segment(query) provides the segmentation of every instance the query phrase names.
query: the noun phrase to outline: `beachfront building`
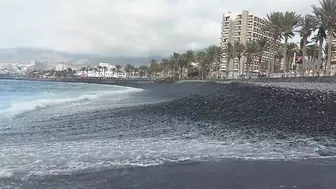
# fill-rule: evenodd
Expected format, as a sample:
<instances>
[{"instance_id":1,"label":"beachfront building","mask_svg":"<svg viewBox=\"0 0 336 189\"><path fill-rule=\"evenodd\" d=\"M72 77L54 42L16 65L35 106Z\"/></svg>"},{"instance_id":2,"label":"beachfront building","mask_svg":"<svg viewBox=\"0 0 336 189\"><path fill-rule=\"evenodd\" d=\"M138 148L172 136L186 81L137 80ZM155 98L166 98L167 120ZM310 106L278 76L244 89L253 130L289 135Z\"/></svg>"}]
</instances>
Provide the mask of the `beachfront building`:
<instances>
[{"instance_id":1,"label":"beachfront building","mask_svg":"<svg viewBox=\"0 0 336 189\"><path fill-rule=\"evenodd\" d=\"M22 70L22 66L21 66L17 63L0 63L0 74L12 74L19 75L23 75L26 73Z\"/></svg>"},{"instance_id":2,"label":"beachfront building","mask_svg":"<svg viewBox=\"0 0 336 189\"><path fill-rule=\"evenodd\" d=\"M62 62L58 64L57 64L55 68L56 71L63 71L67 69L67 68L63 62Z\"/></svg>"},{"instance_id":3,"label":"beachfront building","mask_svg":"<svg viewBox=\"0 0 336 189\"><path fill-rule=\"evenodd\" d=\"M52 67L47 63L49 62L40 62L36 60L32 60L31 63L26 66L25 69L25 70L29 71L27 70L48 70Z\"/></svg>"},{"instance_id":4,"label":"beachfront building","mask_svg":"<svg viewBox=\"0 0 336 189\"><path fill-rule=\"evenodd\" d=\"M332 49L331 64L331 75L336 75L336 38L334 37L332 44L333 48ZM330 41L329 40L328 36L327 35L326 42ZM325 64L327 64L327 60L325 60ZM326 65L323 66L326 68Z\"/></svg>"},{"instance_id":5,"label":"beachfront building","mask_svg":"<svg viewBox=\"0 0 336 189\"><path fill-rule=\"evenodd\" d=\"M238 41L245 45L249 42L258 39L266 37L266 38L270 39L270 36L263 28L265 24L264 17L258 14L252 13L247 10L243 10L242 12L230 12L223 14L221 30L221 46L225 49L225 45L229 42L233 44L236 41ZM237 57L232 61L230 69L229 78L237 78L238 76L246 73L247 66L246 65L246 58L242 56L240 63ZM261 68L261 63L256 58L251 65L250 71L253 73L259 73ZM226 55L224 55L223 63L220 67L221 75L226 71ZM267 62L270 55L270 52L264 52L262 59L262 63Z\"/></svg>"},{"instance_id":6,"label":"beachfront building","mask_svg":"<svg viewBox=\"0 0 336 189\"><path fill-rule=\"evenodd\" d=\"M335 49L336 45L336 39L335 36L332 42L332 46L333 46L332 50L332 54L331 59L332 65L335 64L336 64L336 47ZM325 45L327 45L329 40L329 36L327 36L326 40L327 44Z\"/></svg>"},{"instance_id":7,"label":"beachfront building","mask_svg":"<svg viewBox=\"0 0 336 189\"><path fill-rule=\"evenodd\" d=\"M83 68L78 72L77 71L77 76L82 77L104 78L126 78L126 74L123 67L114 65L115 64L107 63L98 63L98 66L93 67L89 67Z\"/></svg>"}]
</instances>

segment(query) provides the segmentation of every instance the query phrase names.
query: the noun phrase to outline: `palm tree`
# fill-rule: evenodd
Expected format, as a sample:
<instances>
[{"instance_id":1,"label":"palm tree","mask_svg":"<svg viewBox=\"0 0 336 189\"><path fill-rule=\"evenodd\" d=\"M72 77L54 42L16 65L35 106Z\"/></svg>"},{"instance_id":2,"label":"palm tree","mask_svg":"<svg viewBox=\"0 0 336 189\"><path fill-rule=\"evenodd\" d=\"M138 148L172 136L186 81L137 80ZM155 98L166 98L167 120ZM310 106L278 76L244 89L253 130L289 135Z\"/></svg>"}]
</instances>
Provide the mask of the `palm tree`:
<instances>
[{"instance_id":1,"label":"palm tree","mask_svg":"<svg viewBox=\"0 0 336 189\"><path fill-rule=\"evenodd\" d=\"M233 60L235 56L234 45L230 42L229 42L225 44L224 49L225 54L224 56L226 59L226 79L230 78L229 77L230 70L230 66L231 60ZM233 69L232 71L234 71Z\"/></svg>"},{"instance_id":2,"label":"palm tree","mask_svg":"<svg viewBox=\"0 0 336 189\"><path fill-rule=\"evenodd\" d=\"M304 15L306 16L302 17L299 24L301 28L299 31L302 39L302 58L302 64L303 74L304 74L306 67L305 59L306 55L306 49L308 37L317 29L318 23L317 19L314 16L310 15Z\"/></svg>"},{"instance_id":3,"label":"palm tree","mask_svg":"<svg viewBox=\"0 0 336 189\"><path fill-rule=\"evenodd\" d=\"M330 75L331 69L331 64L332 48L332 44L334 36L333 35L336 28L336 0L320 0L320 7L317 7L314 5L311 6L315 15L322 21L326 31L328 31L328 47L327 58L328 56L327 63L327 75Z\"/></svg>"},{"instance_id":4,"label":"palm tree","mask_svg":"<svg viewBox=\"0 0 336 189\"><path fill-rule=\"evenodd\" d=\"M87 67L82 67L80 70L82 75L85 75L85 71L87 71ZM56 72L52 72L54 73ZM54 75L55 74L53 74L53 75Z\"/></svg>"},{"instance_id":5,"label":"palm tree","mask_svg":"<svg viewBox=\"0 0 336 189\"><path fill-rule=\"evenodd\" d=\"M163 78L166 78L169 74L169 60L164 58L163 60L162 58L162 62L161 65L162 63L163 74Z\"/></svg>"},{"instance_id":6,"label":"palm tree","mask_svg":"<svg viewBox=\"0 0 336 189\"><path fill-rule=\"evenodd\" d=\"M207 49L206 47L207 58L209 62L210 66L211 64L213 68L213 64L215 63L215 70L217 74L217 69L218 67L217 62L216 64L218 50L216 49L219 48L215 45L213 45L209 46Z\"/></svg>"},{"instance_id":7,"label":"palm tree","mask_svg":"<svg viewBox=\"0 0 336 189\"><path fill-rule=\"evenodd\" d=\"M289 67L292 68L293 68L293 65L292 64L294 60L294 55L298 48L297 44L292 42L288 44L287 45L287 51L286 56L287 60L285 60L289 63Z\"/></svg>"},{"instance_id":8,"label":"palm tree","mask_svg":"<svg viewBox=\"0 0 336 189\"><path fill-rule=\"evenodd\" d=\"M271 67L271 65L274 65L274 57L273 59L273 63L271 63L272 57L272 53L273 55L275 54L276 42L281 39L282 39L282 30L283 32L282 25L282 20L284 16L283 15L281 12L273 12L269 14L268 14L265 20L265 31L268 31L268 33L271 37L270 48L269 54L270 54L267 67L267 76L270 77Z\"/></svg>"},{"instance_id":9,"label":"palm tree","mask_svg":"<svg viewBox=\"0 0 336 189\"><path fill-rule=\"evenodd\" d=\"M184 56L186 65L185 64L186 68L186 76L189 77L189 72L190 64L195 61L195 56L193 51L192 50L188 50L185 54L184 52Z\"/></svg>"},{"instance_id":10,"label":"palm tree","mask_svg":"<svg viewBox=\"0 0 336 189\"><path fill-rule=\"evenodd\" d=\"M181 54L174 52L170 57L171 61L173 64L173 78L175 79L177 74L179 73L177 72L176 71L176 70L179 71L179 69L178 69L181 65L182 67L182 61ZM180 78L181 80L182 76L182 72L180 69L179 79Z\"/></svg>"},{"instance_id":11,"label":"palm tree","mask_svg":"<svg viewBox=\"0 0 336 189\"><path fill-rule=\"evenodd\" d=\"M133 69L133 66L131 64L127 64L125 67L125 71L127 75L128 74L127 78L128 77L130 76Z\"/></svg>"},{"instance_id":12,"label":"palm tree","mask_svg":"<svg viewBox=\"0 0 336 189\"><path fill-rule=\"evenodd\" d=\"M278 72L281 70L281 61L284 57L283 53L283 49L281 48L279 48L275 54L275 64L274 68L275 66L274 71L275 69L277 73ZM277 59L278 61L278 62L276 61Z\"/></svg>"},{"instance_id":13,"label":"palm tree","mask_svg":"<svg viewBox=\"0 0 336 189\"><path fill-rule=\"evenodd\" d=\"M204 78L205 73L209 66L209 58L206 52L200 51L202 52L198 52L196 56L196 61L198 62L199 66L199 68L201 79L205 79Z\"/></svg>"},{"instance_id":14,"label":"palm tree","mask_svg":"<svg viewBox=\"0 0 336 189\"><path fill-rule=\"evenodd\" d=\"M185 54L181 54L179 57L178 61L178 65L179 69L180 79L183 79L185 75L185 69L187 66L187 60Z\"/></svg>"},{"instance_id":15,"label":"palm tree","mask_svg":"<svg viewBox=\"0 0 336 189\"><path fill-rule=\"evenodd\" d=\"M116 68L112 68L112 73L114 78L114 73L116 72Z\"/></svg>"},{"instance_id":16,"label":"palm tree","mask_svg":"<svg viewBox=\"0 0 336 189\"><path fill-rule=\"evenodd\" d=\"M317 73L318 67L318 62L316 61L318 57L318 53L317 53L319 50L319 44L318 46L319 39L317 35L314 35L311 39L314 44L313 43L314 47L314 49L313 56L311 57L315 57L310 61L313 61L314 67L314 73L313 71L314 75L316 71ZM311 46L310 44L309 46Z\"/></svg>"},{"instance_id":17,"label":"palm tree","mask_svg":"<svg viewBox=\"0 0 336 189\"><path fill-rule=\"evenodd\" d=\"M100 75L102 67L103 66L98 66L98 74L100 79L101 75L101 73Z\"/></svg>"},{"instance_id":18,"label":"palm tree","mask_svg":"<svg viewBox=\"0 0 336 189\"><path fill-rule=\"evenodd\" d=\"M246 60L247 67L246 70L246 76L249 76L251 67L251 65L254 61L254 58L258 52L257 49L257 45L255 41L251 41L253 42L248 42L246 46L245 55L247 59Z\"/></svg>"},{"instance_id":19,"label":"palm tree","mask_svg":"<svg viewBox=\"0 0 336 189\"><path fill-rule=\"evenodd\" d=\"M147 73L148 69L148 67L146 66L140 66L139 69L139 76L141 77L145 77Z\"/></svg>"},{"instance_id":20,"label":"palm tree","mask_svg":"<svg viewBox=\"0 0 336 189\"><path fill-rule=\"evenodd\" d=\"M264 67L262 63L262 57L265 51L269 48L269 44L268 39L264 37L265 38L262 38L255 40L256 49L257 53L256 53L258 57L259 66L262 67Z\"/></svg>"},{"instance_id":21,"label":"palm tree","mask_svg":"<svg viewBox=\"0 0 336 189\"><path fill-rule=\"evenodd\" d=\"M286 11L283 15L282 13L281 24L282 34L285 40L284 43L283 57L284 57L283 72L284 74L287 70L287 56L286 58L287 53L287 49L288 39L294 37L294 29L299 25L301 18L302 17L294 12L292 12Z\"/></svg>"},{"instance_id":22,"label":"palm tree","mask_svg":"<svg viewBox=\"0 0 336 189\"><path fill-rule=\"evenodd\" d=\"M86 73L86 76L88 79L89 75L89 71L92 71L92 68L90 66L86 66L86 71L85 69ZM91 73L92 75L92 72Z\"/></svg>"},{"instance_id":23,"label":"palm tree","mask_svg":"<svg viewBox=\"0 0 336 189\"><path fill-rule=\"evenodd\" d=\"M320 67L324 66L324 75L327 75L327 70L328 72L327 68L327 64L325 61L323 66L323 60L328 60L329 56L328 58L329 45L330 44L326 43L323 49L324 51L325 56L326 57L322 58L322 66ZM332 49L330 50L333 51L331 52L336 51L336 46L334 45L332 45Z\"/></svg>"},{"instance_id":24,"label":"palm tree","mask_svg":"<svg viewBox=\"0 0 336 189\"><path fill-rule=\"evenodd\" d=\"M107 76L105 75L107 70L109 69L105 66L103 68L102 67L103 71L104 78Z\"/></svg>"},{"instance_id":25,"label":"palm tree","mask_svg":"<svg viewBox=\"0 0 336 189\"><path fill-rule=\"evenodd\" d=\"M219 79L220 65L221 65L224 53L225 53L223 48L219 46L216 46L215 51L215 61L216 71L217 79Z\"/></svg>"},{"instance_id":26,"label":"palm tree","mask_svg":"<svg viewBox=\"0 0 336 189\"><path fill-rule=\"evenodd\" d=\"M162 71L162 65L157 62L157 61L153 59L151 62L150 66L149 64L149 69L152 76L154 75L155 80L156 79L158 75L158 73Z\"/></svg>"},{"instance_id":27,"label":"palm tree","mask_svg":"<svg viewBox=\"0 0 336 189\"><path fill-rule=\"evenodd\" d=\"M134 76L138 76L139 70L139 68L138 67L134 67Z\"/></svg>"},{"instance_id":28,"label":"palm tree","mask_svg":"<svg viewBox=\"0 0 336 189\"><path fill-rule=\"evenodd\" d=\"M156 60L154 59L152 59L150 63L149 69L151 74L151 76L152 78L154 73L154 77L156 77L156 73L158 68L158 64Z\"/></svg>"},{"instance_id":29,"label":"palm tree","mask_svg":"<svg viewBox=\"0 0 336 189\"><path fill-rule=\"evenodd\" d=\"M320 71L322 63L322 57L323 47L323 43L326 38L326 32L323 26L321 25L320 26L318 30L317 35L316 37L318 38L319 46L318 52L317 65L317 72L318 76L320 75ZM321 24L322 24L322 22L320 22Z\"/></svg>"},{"instance_id":30,"label":"palm tree","mask_svg":"<svg viewBox=\"0 0 336 189\"><path fill-rule=\"evenodd\" d=\"M233 47L234 45L234 57L237 58L238 58L238 65L239 75L242 75L243 73L244 66L243 62L241 65L241 59L243 54L245 50L245 48L244 44L238 41L235 41Z\"/></svg>"},{"instance_id":31,"label":"palm tree","mask_svg":"<svg viewBox=\"0 0 336 189\"><path fill-rule=\"evenodd\" d=\"M315 64L315 60L318 58L316 52L317 52L319 47L318 46L317 44L310 44L312 45L308 45L306 49L307 56L310 63L311 64L307 65L308 69L308 71L313 70L313 74L314 76L317 68L315 65L317 64Z\"/></svg>"},{"instance_id":32,"label":"palm tree","mask_svg":"<svg viewBox=\"0 0 336 189\"><path fill-rule=\"evenodd\" d=\"M116 65L117 78L119 75L119 73L121 69L121 66L120 65Z\"/></svg>"}]
</instances>

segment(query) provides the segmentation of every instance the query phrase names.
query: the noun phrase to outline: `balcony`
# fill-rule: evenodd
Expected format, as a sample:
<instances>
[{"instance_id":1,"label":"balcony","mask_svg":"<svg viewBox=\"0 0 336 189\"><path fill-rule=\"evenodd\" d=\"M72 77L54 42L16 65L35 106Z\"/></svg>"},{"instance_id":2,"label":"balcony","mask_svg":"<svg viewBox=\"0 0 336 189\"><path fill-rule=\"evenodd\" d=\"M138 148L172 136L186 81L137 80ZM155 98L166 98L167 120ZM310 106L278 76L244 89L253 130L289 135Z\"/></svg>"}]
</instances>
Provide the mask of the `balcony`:
<instances>
[{"instance_id":1,"label":"balcony","mask_svg":"<svg viewBox=\"0 0 336 189\"><path fill-rule=\"evenodd\" d=\"M230 17L228 16L224 17L223 16L223 21L229 21Z\"/></svg>"},{"instance_id":2,"label":"balcony","mask_svg":"<svg viewBox=\"0 0 336 189\"><path fill-rule=\"evenodd\" d=\"M241 25L241 21L235 21L235 24L240 25Z\"/></svg>"}]
</instances>

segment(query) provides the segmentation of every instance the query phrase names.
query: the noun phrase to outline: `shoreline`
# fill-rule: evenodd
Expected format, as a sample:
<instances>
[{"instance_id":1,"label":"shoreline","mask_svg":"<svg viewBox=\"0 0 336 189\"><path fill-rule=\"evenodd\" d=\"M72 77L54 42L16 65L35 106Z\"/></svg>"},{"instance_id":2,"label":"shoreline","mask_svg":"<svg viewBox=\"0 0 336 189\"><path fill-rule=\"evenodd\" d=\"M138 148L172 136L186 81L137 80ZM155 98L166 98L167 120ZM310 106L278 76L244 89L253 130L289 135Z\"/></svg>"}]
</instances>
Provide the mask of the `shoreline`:
<instances>
[{"instance_id":1,"label":"shoreline","mask_svg":"<svg viewBox=\"0 0 336 189\"><path fill-rule=\"evenodd\" d=\"M7 78L0 78L6 80L16 80L39 81L63 82L84 83L88 83L103 84L127 86L130 85L134 85L155 84L169 84L174 83L178 84L183 83L230 83L234 82L251 83L277 83L282 82L286 83L290 82L299 83L336 83L336 76L330 76L316 77L312 76L310 77L294 77L272 78L258 78L247 80L232 79L230 80L194 80L190 79L184 80L174 80L170 79L166 80L143 80L121 79L110 79L88 78L73 78L57 79L35 78L28 78L30 77L20 78L9 77Z\"/></svg>"},{"instance_id":2,"label":"shoreline","mask_svg":"<svg viewBox=\"0 0 336 189\"><path fill-rule=\"evenodd\" d=\"M207 162L188 162L167 164L155 166L132 168L110 169L98 171L68 175L62 175L48 176L44 178L31 178L25 181L18 181L15 179L0 179L10 183L18 182L18 185L23 185L27 188L102 188L135 188L139 189L176 188L183 188L202 189L206 188L219 189L226 188L231 189L262 188L283 188L288 189L293 188L316 189L316 188L333 189L336 183L336 171L335 173L336 165L334 161L329 162L324 160L314 161L307 160L293 161L242 160L236 159L226 159L226 160Z\"/></svg>"}]
</instances>

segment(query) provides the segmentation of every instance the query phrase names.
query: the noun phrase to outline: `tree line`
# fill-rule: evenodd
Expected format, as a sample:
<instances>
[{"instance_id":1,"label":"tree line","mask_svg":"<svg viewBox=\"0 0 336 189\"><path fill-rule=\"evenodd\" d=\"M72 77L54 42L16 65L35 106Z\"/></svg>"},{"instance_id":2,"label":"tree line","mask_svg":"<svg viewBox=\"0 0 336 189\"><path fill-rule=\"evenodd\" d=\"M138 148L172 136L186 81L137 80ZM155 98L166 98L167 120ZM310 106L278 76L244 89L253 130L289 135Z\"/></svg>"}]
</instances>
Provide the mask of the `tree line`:
<instances>
[{"instance_id":1,"label":"tree line","mask_svg":"<svg viewBox=\"0 0 336 189\"><path fill-rule=\"evenodd\" d=\"M216 77L219 78L220 66L225 62L225 77L228 78L231 70L234 69L234 60L239 62L244 57L245 73L240 73L247 75L251 70L251 66L255 60L259 63L260 69L266 73L269 78L271 73L280 72L286 73L292 67L299 66L299 71L303 74L310 70L318 76L321 72L321 68L329 76L331 71L331 57L334 47L332 43L335 36L336 28L336 0L320 0L319 6L311 5L312 10L312 14L302 15L289 11L283 12L275 11L267 14L263 28L267 32L269 37L260 38L243 44L240 41L228 42L222 46L212 45L200 52L196 52L189 50L183 53L179 53L175 52L167 58L162 59L160 63L156 60L152 60L148 66L140 66L138 69L131 65L127 65L125 70L134 73L140 73L155 76L159 73L162 73L162 77L169 78L177 78L181 79L193 75L197 75L203 79L212 71L216 73ZM293 65L294 54L298 51L302 53L302 57L307 57L309 62L314 62L314 66L309 66L305 58L298 64ZM289 39L293 38L297 33L301 39L299 47L296 43L289 42ZM272 53L267 60L262 57L267 53ZM197 63L197 68L191 65ZM281 40L283 43L276 43ZM325 60L325 67L322 66Z\"/></svg>"}]
</instances>

